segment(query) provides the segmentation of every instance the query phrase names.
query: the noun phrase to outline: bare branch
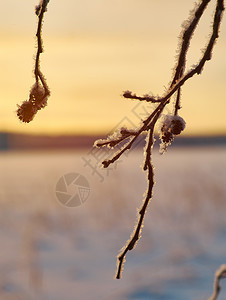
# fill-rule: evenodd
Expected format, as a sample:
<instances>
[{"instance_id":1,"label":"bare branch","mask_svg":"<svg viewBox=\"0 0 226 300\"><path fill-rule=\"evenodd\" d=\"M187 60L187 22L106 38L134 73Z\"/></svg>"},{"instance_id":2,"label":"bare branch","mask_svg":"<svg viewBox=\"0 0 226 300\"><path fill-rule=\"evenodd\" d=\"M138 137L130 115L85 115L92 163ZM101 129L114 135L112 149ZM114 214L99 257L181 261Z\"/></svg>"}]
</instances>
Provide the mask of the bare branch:
<instances>
[{"instance_id":1,"label":"bare branch","mask_svg":"<svg viewBox=\"0 0 226 300\"><path fill-rule=\"evenodd\" d=\"M155 98L149 95L145 95L141 97L142 96L137 96L136 94L132 94L132 92L130 91L126 91L123 93L123 97L125 98L138 100L143 101L155 103L157 103L163 101L159 98Z\"/></svg>"},{"instance_id":2,"label":"bare branch","mask_svg":"<svg viewBox=\"0 0 226 300\"><path fill-rule=\"evenodd\" d=\"M194 16L188 27L185 30L182 37L183 42L182 43L180 52L177 65L175 69L175 74L171 84L171 87L175 84L178 79L183 75L185 68L186 60L186 56L190 43L191 38L202 15L203 15L204 11L208 4L211 0L205 0L200 3L200 5L195 12Z\"/></svg>"},{"instance_id":3,"label":"bare branch","mask_svg":"<svg viewBox=\"0 0 226 300\"><path fill-rule=\"evenodd\" d=\"M161 107L159 106L155 109L153 113L144 121L143 120L143 124L140 129L135 132L134 131L134 136L130 141L130 142L123 147L118 153L114 155L111 159L103 161L102 163L105 169L106 168L111 164L113 163L118 159L119 159L122 154L127 150L129 150L132 146L133 144L142 132L144 132L148 130L148 126L152 119L161 108L165 106L162 105Z\"/></svg>"},{"instance_id":4,"label":"bare branch","mask_svg":"<svg viewBox=\"0 0 226 300\"><path fill-rule=\"evenodd\" d=\"M124 263L125 261L125 257L128 251L134 249L140 237L143 223L146 211L150 200L151 200L154 183L154 173L152 164L150 159L146 159L148 172L148 187L146 197L139 211L139 215L138 220L133 233L132 234L130 240L127 241L127 244L120 254L118 256L118 263L116 275L116 279L120 279L123 268ZM153 132L153 128L149 130L149 138L147 147L146 152L146 157L151 158L151 151L154 141Z\"/></svg>"},{"instance_id":5,"label":"bare branch","mask_svg":"<svg viewBox=\"0 0 226 300\"><path fill-rule=\"evenodd\" d=\"M214 285L214 289L213 293L209 299L207 300L216 300L219 295L221 288L220 283L221 279L226 278L226 265L221 265L219 269L216 271L215 276Z\"/></svg>"},{"instance_id":6,"label":"bare branch","mask_svg":"<svg viewBox=\"0 0 226 300\"><path fill-rule=\"evenodd\" d=\"M47 100L50 95L50 92L44 76L40 70L40 56L43 52L42 29L44 13L47 11L47 5L50 0L41 0L40 4L35 8L35 12L38 17L38 25L36 34L37 42L37 51L35 61L34 76L35 74L35 83L31 89L29 96L29 100L22 103L22 105L18 105L17 115L22 122L28 123L32 121L37 111L43 108L47 105Z\"/></svg>"},{"instance_id":7,"label":"bare branch","mask_svg":"<svg viewBox=\"0 0 226 300\"><path fill-rule=\"evenodd\" d=\"M224 9L224 1L222 0L218 0L215 12L212 34L207 45L206 49L197 66L196 66L189 71L184 76L180 75L182 74L181 70L184 68L185 61L187 50L182 45L183 56L181 53L179 56L178 66L175 68L181 71L180 72L176 72L176 73L172 82L169 89L164 97L160 98L159 99L159 103L160 101L159 107L166 104L169 99L188 79L192 78L195 74L200 75L206 62L211 59L213 47L219 35L219 30L222 17ZM197 11L199 11L199 10L201 6L203 10L206 8L202 4L209 1L205 0L207 1L203 1ZM189 38L191 39L192 34L190 32ZM186 40L186 44L189 45L189 44ZM180 61L181 59L183 62L182 64ZM135 97L139 98L138 96ZM200 11L199 14L201 13Z\"/></svg>"},{"instance_id":8,"label":"bare branch","mask_svg":"<svg viewBox=\"0 0 226 300\"><path fill-rule=\"evenodd\" d=\"M180 109L181 95L181 89L185 82L196 74L200 74L201 73L206 62L211 59L212 51L217 38L218 38L220 25L224 7L224 0L218 0L217 2L212 30L212 33L205 50L198 64L186 73L185 74L186 57L192 36L207 6L211 0L202 0L192 16L181 37L182 41L181 47L177 62L173 79L168 89L163 97L157 98L146 95L140 97L130 91L125 91L123 95L125 98L156 103L158 103L154 110L143 122L139 129L132 130L133 134L128 134L117 137L111 137L104 141L98 142L97 146L99 147L109 145L111 148L120 143L128 138L130 138L129 142L118 152L111 158L102 162L104 168L106 168L113 163L127 150L129 150L139 135L148 131L147 146L145 153L145 160L143 169L148 172L148 187L145 199L140 209L137 224L130 238L121 252L118 257L118 262L116 276L117 279L121 278L125 258L128 251L134 249L140 237L144 217L153 192L154 178L153 167L151 161L151 150L154 143L154 134L155 126L166 106L171 100L171 96L177 93L176 100L174 107L174 113L171 115L167 115L161 126L161 140L163 145L160 149L164 152L174 139L174 136L179 134L185 129L185 121L178 114L178 110Z\"/></svg>"}]
</instances>

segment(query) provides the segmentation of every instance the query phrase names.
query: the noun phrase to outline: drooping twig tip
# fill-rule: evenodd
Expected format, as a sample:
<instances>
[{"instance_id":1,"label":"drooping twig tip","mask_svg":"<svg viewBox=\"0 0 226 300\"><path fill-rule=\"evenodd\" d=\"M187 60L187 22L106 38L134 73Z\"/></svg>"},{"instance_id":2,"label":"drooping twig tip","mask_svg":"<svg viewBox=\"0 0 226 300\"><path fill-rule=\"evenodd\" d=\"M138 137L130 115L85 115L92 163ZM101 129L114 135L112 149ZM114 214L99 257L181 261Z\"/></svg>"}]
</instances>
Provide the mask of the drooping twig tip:
<instances>
[{"instance_id":1,"label":"drooping twig tip","mask_svg":"<svg viewBox=\"0 0 226 300\"><path fill-rule=\"evenodd\" d=\"M42 32L43 16L47 9L47 5L50 0L41 0L39 4L35 8L35 12L39 19L37 31L36 35L37 39L37 52L35 60L35 67L34 71L35 79L35 83L31 88L29 96L29 100L22 103L22 105L18 105L17 114L18 118L23 122L28 123L33 120L34 117L38 110L42 109L47 106L47 100L50 95L50 92L45 79L43 75L40 70L40 54L43 53L42 36Z\"/></svg>"}]
</instances>

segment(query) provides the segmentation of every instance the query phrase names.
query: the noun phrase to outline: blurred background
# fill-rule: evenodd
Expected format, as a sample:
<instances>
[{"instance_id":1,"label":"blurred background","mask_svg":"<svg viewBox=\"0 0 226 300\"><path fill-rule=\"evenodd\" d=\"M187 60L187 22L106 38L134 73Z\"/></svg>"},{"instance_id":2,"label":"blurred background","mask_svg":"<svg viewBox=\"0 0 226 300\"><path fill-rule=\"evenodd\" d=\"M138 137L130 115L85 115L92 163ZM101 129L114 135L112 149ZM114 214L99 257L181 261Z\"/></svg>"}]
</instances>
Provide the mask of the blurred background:
<instances>
[{"instance_id":1,"label":"blurred background","mask_svg":"<svg viewBox=\"0 0 226 300\"><path fill-rule=\"evenodd\" d=\"M135 105L133 101L123 99L120 94L127 89L140 94L152 93L161 97L171 80L176 57L181 29L181 24L189 17L189 11L195 6L192 0L182 2L178 0L160 2L152 0L109 1L93 0L63 2L59 0L51 1L46 12L43 29L44 52L41 56L41 69L45 75L52 94L50 98L48 107L39 113L31 124L21 124L15 116L16 105L28 98L30 88L34 82L33 70L36 51L36 42L35 38L37 19L33 10L38 1L28 0L21 2L10 0L2 3L2 17L0 21L1 45L0 55L1 77L1 87L0 130L31 133L70 134L99 133L104 134L114 128L121 119L129 115L132 121L137 122L136 117L130 112ZM226 44L226 24L224 19L221 26L220 37L214 49L213 59L206 64L203 74L188 81L183 88L183 98L181 114L187 123L186 134L226 134L225 112L226 106L225 96L226 66L225 54ZM188 55L187 65L188 69L198 62L211 31L215 1L211 1L194 36Z\"/></svg>"},{"instance_id":2,"label":"blurred background","mask_svg":"<svg viewBox=\"0 0 226 300\"><path fill-rule=\"evenodd\" d=\"M50 0L43 24L44 52L41 56L41 67L51 91L47 107L39 112L30 124L22 124L16 116L17 105L28 99L30 88L34 84L33 67L37 48L35 36L37 24L34 8L39 2L31 0L16 1L8 0L1 4L2 13L0 24L1 45L0 54L0 85L1 89L0 120L0 299L87 299L136 299L173 300L208 299L212 291L214 272L222 264L226 262L226 209L226 117L225 85L226 81L226 27L223 19L219 38L213 52L213 59L207 63L201 76L195 76L186 83L182 90L182 107L180 114L187 123L185 131L174 142L165 155L159 155L157 136L153 156L156 181L153 199L146 216L142 237L134 251L128 254L122 280L113 280L118 252L129 237L136 220L137 209L141 204L146 187L146 176L142 171L144 139L139 140L133 149L107 170L101 168L101 161L111 155L108 149L97 150L92 147L94 141L123 126L136 127L146 115L152 111L154 106L121 98L123 91L130 90L140 95L148 93L161 96L169 85L176 61L181 25L189 16L189 12L194 6L193 1L117 0L68 1ZM210 34L215 3L211 1L192 40L187 62L187 69L198 62ZM225 299L226 285L223 281L222 293L218 300ZM81 205L72 205L75 198L81 201ZM169 106L164 113L170 113L173 106ZM86 178L79 183L74 178Z\"/></svg>"}]
</instances>

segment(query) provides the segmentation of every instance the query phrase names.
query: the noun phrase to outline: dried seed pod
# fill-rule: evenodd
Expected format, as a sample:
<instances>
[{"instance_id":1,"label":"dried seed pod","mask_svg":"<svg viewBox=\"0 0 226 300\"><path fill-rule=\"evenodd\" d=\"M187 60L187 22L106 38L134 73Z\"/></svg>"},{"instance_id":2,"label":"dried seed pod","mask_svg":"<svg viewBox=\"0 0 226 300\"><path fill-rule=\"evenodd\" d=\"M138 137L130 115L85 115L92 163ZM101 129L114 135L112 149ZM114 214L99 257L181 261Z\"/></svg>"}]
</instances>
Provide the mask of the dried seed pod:
<instances>
[{"instance_id":1,"label":"dried seed pod","mask_svg":"<svg viewBox=\"0 0 226 300\"><path fill-rule=\"evenodd\" d=\"M175 116L172 121L171 124L171 130L174 135L178 135L184 130L185 126L185 121L183 120L184 119L178 116Z\"/></svg>"},{"instance_id":2,"label":"dried seed pod","mask_svg":"<svg viewBox=\"0 0 226 300\"><path fill-rule=\"evenodd\" d=\"M34 104L30 101L25 101L21 104L23 105L18 105L17 114L17 115L22 122L29 123L33 119L35 114L37 113L37 109Z\"/></svg>"},{"instance_id":3,"label":"dried seed pod","mask_svg":"<svg viewBox=\"0 0 226 300\"><path fill-rule=\"evenodd\" d=\"M166 132L161 135L161 140L162 142L167 144L172 142L173 138L173 134L170 132Z\"/></svg>"},{"instance_id":4,"label":"dried seed pod","mask_svg":"<svg viewBox=\"0 0 226 300\"><path fill-rule=\"evenodd\" d=\"M48 95L46 95L45 89L41 86L39 84L35 83L32 88L30 92L30 101L36 106L37 110L39 110L47 105L47 99Z\"/></svg>"},{"instance_id":5,"label":"dried seed pod","mask_svg":"<svg viewBox=\"0 0 226 300\"><path fill-rule=\"evenodd\" d=\"M165 115L161 123L160 132L160 137L162 144L161 142L160 149L160 153L164 153L169 145L171 144L174 138L174 135L178 135L184 130L185 126L185 121L181 117L173 115Z\"/></svg>"}]
</instances>

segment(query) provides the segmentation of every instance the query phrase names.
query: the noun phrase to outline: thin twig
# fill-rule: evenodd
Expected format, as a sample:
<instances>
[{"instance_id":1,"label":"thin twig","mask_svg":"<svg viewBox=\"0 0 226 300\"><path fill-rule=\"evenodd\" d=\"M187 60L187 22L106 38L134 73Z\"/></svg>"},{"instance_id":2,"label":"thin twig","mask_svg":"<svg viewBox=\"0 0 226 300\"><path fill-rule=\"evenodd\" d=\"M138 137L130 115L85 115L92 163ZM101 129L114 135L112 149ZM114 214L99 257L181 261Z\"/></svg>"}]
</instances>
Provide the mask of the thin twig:
<instances>
[{"instance_id":1,"label":"thin twig","mask_svg":"<svg viewBox=\"0 0 226 300\"><path fill-rule=\"evenodd\" d=\"M115 138L113 137L109 137L108 139L104 140L98 140L95 142L95 146L99 148L100 147L107 146L111 148L113 148L117 145L121 143L123 141L129 138L131 138L131 136L135 136L136 134L135 132L126 130L125 128L121 128L120 132L120 136Z\"/></svg>"},{"instance_id":2,"label":"thin twig","mask_svg":"<svg viewBox=\"0 0 226 300\"><path fill-rule=\"evenodd\" d=\"M44 76L40 70L40 56L43 52L42 29L44 14L47 10L47 5L50 0L41 0L39 5L36 7L35 12L38 17L38 23L36 35L37 41L37 51L35 61L34 76L35 74L35 83L31 89L30 92L28 101L24 101L20 106L18 104L17 115L22 122L28 123L32 121L37 111L43 108L47 105L47 100L50 95L50 91L47 84L46 80Z\"/></svg>"},{"instance_id":3,"label":"thin twig","mask_svg":"<svg viewBox=\"0 0 226 300\"><path fill-rule=\"evenodd\" d=\"M198 65L193 68L183 76L175 75L171 85L170 84L170 88L164 97L158 99L158 100L161 104L160 105L170 98L187 80L191 78L196 74L201 74L203 68L206 62L207 61L211 59L211 55L213 47L215 42L218 37L221 20L224 9L224 1L222 0L218 0L214 18L213 28L212 33L205 51L198 64ZM200 7L196 10L199 11L201 6L203 10L207 7L202 4L207 4L211 0L207 0L202 2L200 6ZM179 55L179 60L183 59L180 58L187 54L187 50L182 47L181 51L183 50L183 54L184 55ZM179 67L181 63L178 60L178 63L176 69L177 71L177 69L181 71L181 67ZM188 31L191 33L187 36L191 39L192 34L193 30L192 32ZM136 95L136 99L140 98ZM196 20L199 22L200 18ZM189 45L189 42L188 44L186 40L186 44ZM132 96L132 92L130 92L131 94Z\"/></svg>"},{"instance_id":4,"label":"thin twig","mask_svg":"<svg viewBox=\"0 0 226 300\"><path fill-rule=\"evenodd\" d=\"M180 106L181 94L181 87L179 87L177 91L177 94L175 106L174 115L177 115L178 114L178 110L182 107Z\"/></svg>"},{"instance_id":5,"label":"thin twig","mask_svg":"<svg viewBox=\"0 0 226 300\"><path fill-rule=\"evenodd\" d=\"M127 244L118 257L118 263L116 275L116 279L120 279L123 268L124 263L125 261L125 257L128 251L133 249L136 245L140 237L142 226L147 208L150 200L151 200L154 183L154 176L153 167L150 159L147 160L148 176L148 187L146 197L139 211L139 215L137 223L134 232L133 232L129 241L127 241ZM149 130L149 140L148 145L146 151L146 156L151 159L151 152L152 146L154 142L153 132L153 128Z\"/></svg>"},{"instance_id":6,"label":"thin twig","mask_svg":"<svg viewBox=\"0 0 226 300\"><path fill-rule=\"evenodd\" d=\"M221 288L221 287L220 283L221 279L226 278L226 265L221 265L219 269L216 271L215 276L214 285L214 289L213 293L209 299L207 300L216 300L219 295Z\"/></svg>"},{"instance_id":7,"label":"thin twig","mask_svg":"<svg viewBox=\"0 0 226 300\"><path fill-rule=\"evenodd\" d=\"M195 12L194 17L185 31L184 31L182 39L183 41L181 47L179 56L176 68L175 69L175 74L171 84L171 87L175 84L178 79L181 78L184 72L185 68L186 60L186 56L190 43L191 38L197 26L200 19L204 12L204 11L208 4L211 0L204 0L200 5Z\"/></svg>"},{"instance_id":8,"label":"thin twig","mask_svg":"<svg viewBox=\"0 0 226 300\"><path fill-rule=\"evenodd\" d=\"M38 82L39 77L46 91L48 90L48 87L45 80L43 75L40 70L40 54L43 53L44 49L43 50L42 32L42 27L44 15L45 11L46 12L48 1L44 0L42 0L40 14L39 12L38 18L39 18L37 30L36 34L38 47L37 46L37 51L36 56L34 74L35 74L36 82Z\"/></svg>"},{"instance_id":9,"label":"thin twig","mask_svg":"<svg viewBox=\"0 0 226 300\"><path fill-rule=\"evenodd\" d=\"M115 162L116 160L120 158L120 157L125 151L130 149L133 144L142 132L146 131L148 128L148 126L152 119L156 114L159 110L159 105L152 114L144 121L143 120L143 124L140 128L134 135L134 136L130 141L129 143L124 146L121 150L110 159L108 160L104 160L102 163L104 167L105 168L106 168L111 164Z\"/></svg>"},{"instance_id":10,"label":"thin twig","mask_svg":"<svg viewBox=\"0 0 226 300\"><path fill-rule=\"evenodd\" d=\"M123 93L123 97L125 98L138 100L143 101L155 103L157 103L163 101L159 98L155 98L149 95L139 96L135 95L137 94L132 94L132 92L130 91L126 91Z\"/></svg>"}]
</instances>

